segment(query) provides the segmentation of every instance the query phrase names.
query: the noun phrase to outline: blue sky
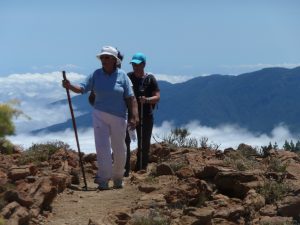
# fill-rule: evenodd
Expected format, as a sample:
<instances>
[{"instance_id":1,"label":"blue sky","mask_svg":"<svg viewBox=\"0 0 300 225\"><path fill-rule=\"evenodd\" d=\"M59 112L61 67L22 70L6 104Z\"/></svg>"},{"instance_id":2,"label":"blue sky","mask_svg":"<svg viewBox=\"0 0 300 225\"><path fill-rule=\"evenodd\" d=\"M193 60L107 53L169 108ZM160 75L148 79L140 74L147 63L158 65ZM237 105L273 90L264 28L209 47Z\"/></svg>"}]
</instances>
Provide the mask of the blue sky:
<instances>
[{"instance_id":1,"label":"blue sky","mask_svg":"<svg viewBox=\"0 0 300 225\"><path fill-rule=\"evenodd\" d=\"M131 69L129 63L130 58L135 52L140 51L145 53L148 59L147 70L157 74L195 76L214 73L223 74L238 74L272 66L296 67L300 65L300 0L255 0L249 1L225 0L194 0L186 1L168 0L162 1L154 0L150 1L134 0L127 1L117 0L104 1L100 0L76 1L77 0L21 1L14 0L8 1L0 0L0 77L15 73L42 73L65 70L87 75L100 66L95 56L103 45L112 45L118 47L125 55L123 67L126 71Z\"/></svg>"},{"instance_id":2,"label":"blue sky","mask_svg":"<svg viewBox=\"0 0 300 225\"><path fill-rule=\"evenodd\" d=\"M61 86L61 70L68 71L68 78L74 82L79 82L101 65L95 56L103 45L112 45L118 47L125 55L123 67L126 72L132 68L129 63L131 56L138 51L145 53L147 57L147 70L155 73L158 78L177 83L195 76L214 74L239 74L264 68L278 66L292 68L300 65L300 0L254 0L250 1L232 0L197 0L181 1L175 0L129 1L115 0L104 1L100 0L50 0L39 1L27 0L0 0L0 103L15 98L21 100L21 108L32 120L20 116L15 122L17 135L10 137L13 143L28 147L33 143L58 139L66 141L76 149L71 130L56 134L52 133L32 136L28 132L33 129L37 129L65 121L70 117L67 105L51 107L49 103L65 98L65 91ZM203 126L196 121L186 125L195 137L205 136L222 148L235 147L242 142L256 146L266 145L271 141L276 141L281 147L286 139L297 140L284 125L274 128L271 135L262 134L258 136L240 127L229 125L212 128ZM83 151L93 151L94 147L92 130L78 132ZM172 125L167 120L163 126L154 128L154 134L162 137L170 132ZM77 116L85 112L75 112Z\"/></svg>"}]
</instances>

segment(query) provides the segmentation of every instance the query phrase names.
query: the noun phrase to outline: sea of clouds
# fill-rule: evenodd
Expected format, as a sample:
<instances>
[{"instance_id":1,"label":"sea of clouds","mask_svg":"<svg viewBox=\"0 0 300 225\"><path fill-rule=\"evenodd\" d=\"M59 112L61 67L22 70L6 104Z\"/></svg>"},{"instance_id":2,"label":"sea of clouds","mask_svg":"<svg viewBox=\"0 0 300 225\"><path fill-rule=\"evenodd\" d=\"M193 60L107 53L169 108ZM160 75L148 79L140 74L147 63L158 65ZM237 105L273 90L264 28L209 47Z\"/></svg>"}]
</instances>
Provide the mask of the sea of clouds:
<instances>
[{"instance_id":1,"label":"sea of clouds","mask_svg":"<svg viewBox=\"0 0 300 225\"><path fill-rule=\"evenodd\" d=\"M14 143L21 146L25 149L36 143L44 143L54 141L62 141L69 144L75 151L77 149L74 132L72 127L62 132L52 133L41 133L33 136L30 131L66 121L70 116L68 105L51 105L50 103L66 98L66 92L61 85L62 76L61 72L51 72L53 73L15 74L0 77L0 103L8 102L13 99L21 100L18 108L29 117L23 116L14 119L16 127L16 134L7 138ZM238 126L229 124L220 126L215 128L203 126L197 121L192 121L184 126L192 133L188 136L199 140L204 137L208 139L208 144L217 145L221 150L230 147L236 148L241 143L245 143L257 147L276 142L281 148L285 140L291 140L295 141L299 139L290 132L287 127L281 124L274 128L270 135L262 134L254 134L243 128ZM93 129L78 130L79 140L82 152L95 152ZM170 134L171 130L175 128L171 122L165 121L160 127L155 126L153 130L153 135L152 142L160 141ZM171 83L183 82L193 77L187 76L174 76L158 74L157 77L160 80L165 80ZM68 79L75 83L81 83L87 76L76 73L67 73ZM75 110L75 115L77 116L83 113ZM132 145L132 149L136 148L135 141Z\"/></svg>"}]
</instances>

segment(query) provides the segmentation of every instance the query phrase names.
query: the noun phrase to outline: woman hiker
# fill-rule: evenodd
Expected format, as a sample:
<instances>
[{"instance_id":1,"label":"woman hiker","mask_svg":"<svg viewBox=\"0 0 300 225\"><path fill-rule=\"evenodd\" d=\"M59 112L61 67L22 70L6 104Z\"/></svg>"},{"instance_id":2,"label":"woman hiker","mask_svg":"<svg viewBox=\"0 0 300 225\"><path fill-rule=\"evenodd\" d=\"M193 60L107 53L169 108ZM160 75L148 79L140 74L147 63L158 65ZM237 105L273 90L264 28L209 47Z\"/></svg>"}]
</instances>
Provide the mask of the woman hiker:
<instances>
[{"instance_id":1,"label":"woman hiker","mask_svg":"<svg viewBox=\"0 0 300 225\"><path fill-rule=\"evenodd\" d=\"M123 188L123 176L126 159L126 146L124 142L127 126L127 109L130 116L128 119L128 125L131 127L136 127L138 120L138 113L136 100L132 88L132 83L124 71L117 67L122 63L118 57L118 50L110 46L104 46L96 57L101 61L102 68L95 70L93 74L88 77L85 82L78 85L71 84L68 80L63 82L63 87L69 89L74 92L83 94L88 92L94 90L96 98L95 99L93 113L93 123L98 166L97 179L99 190L105 190L109 189L109 180L112 179L114 184L114 188ZM114 162L112 162L111 148L114 156Z\"/></svg>"},{"instance_id":2,"label":"woman hiker","mask_svg":"<svg viewBox=\"0 0 300 225\"><path fill-rule=\"evenodd\" d=\"M134 169L136 171L143 170L147 169L149 154L150 144L153 126L153 111L156 103L158 103L160 99L160 90L154 75L145 72L146 61L146 57L142 52L134 54L130 63L132 64L133 72L127 73L133 85L134 92L138 102L139 119L140 123L136 127L138 142L137 160L136 165ZM127 131L125 142L127 147L127 157L124 176L129 176L130 166L130 138Z\"/></svg>"}]
</instances>

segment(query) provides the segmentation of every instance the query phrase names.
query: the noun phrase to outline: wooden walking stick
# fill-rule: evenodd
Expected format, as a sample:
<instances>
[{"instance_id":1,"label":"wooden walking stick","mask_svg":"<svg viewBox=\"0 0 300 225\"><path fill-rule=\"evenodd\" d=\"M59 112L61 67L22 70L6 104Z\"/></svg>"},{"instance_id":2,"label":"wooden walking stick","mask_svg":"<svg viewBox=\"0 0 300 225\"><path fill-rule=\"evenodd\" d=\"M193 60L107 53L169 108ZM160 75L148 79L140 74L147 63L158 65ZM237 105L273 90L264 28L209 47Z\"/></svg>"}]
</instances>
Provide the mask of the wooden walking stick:
<instances>
[{"instance_id":1,"label":"wooden walking stick","mask_svg":"<svg viewBox=\"0 0 300 225\"><path fill-rule=\"evenodd\" d=\"M80 147L78 137L76 123L72 106L70 95L69 89L67 87L66 89L68 100L70 110L73 124L73 128L75 133L75 135L77 146L79 158L79 161L81 169L83 175L84 183L85 186L82 188L85 190L87 190L87 185L85 173L83 165L82 156L80 149ZM62 71L64 81L66 81L67 80L65 71Z\"/></svg>"}]
</instances>

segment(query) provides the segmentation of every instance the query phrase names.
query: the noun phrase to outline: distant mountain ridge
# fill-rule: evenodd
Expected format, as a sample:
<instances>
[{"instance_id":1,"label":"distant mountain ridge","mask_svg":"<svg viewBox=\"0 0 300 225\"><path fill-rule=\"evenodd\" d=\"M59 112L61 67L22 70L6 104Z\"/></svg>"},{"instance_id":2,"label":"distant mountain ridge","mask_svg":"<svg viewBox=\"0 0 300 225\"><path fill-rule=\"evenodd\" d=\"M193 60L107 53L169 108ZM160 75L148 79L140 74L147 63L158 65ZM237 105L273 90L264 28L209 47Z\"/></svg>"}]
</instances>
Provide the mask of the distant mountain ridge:
<instances>
[{"instance_id":1,"label":"distant mountain ridge","mask_svg":"<svg viewBox=\"0 0 300 225\"><path fill-rule=\"evenodd\" d=\"M293 132L300 133L300 103L299 99L300 93L300 66L293 69L279 68L268 68L257 71L236 76L228 75L213 75L202 77L197 77L182 83L173 84L163 81L159 81L161 92L161 101L159 102L158 109L155 114L155 124L159 125L164 121L173 121L176 126L181 126L193 120L198 120L203 125L214 127L224 124L235 124L248 129L253 132L260 132L270 133L274 127L280 124L284 124ZM88 103L87 99L87 95L79 95L72 98L73 106L79 111L86 111L87 113L76 118L78 128L86 128L91 127L91 108ZM43 131L52 132L61 131L72 126L71 120L64 123L58 124L34 132ZM66 99L52 104L67 104Z\"/></svg>"}]
</instances>

